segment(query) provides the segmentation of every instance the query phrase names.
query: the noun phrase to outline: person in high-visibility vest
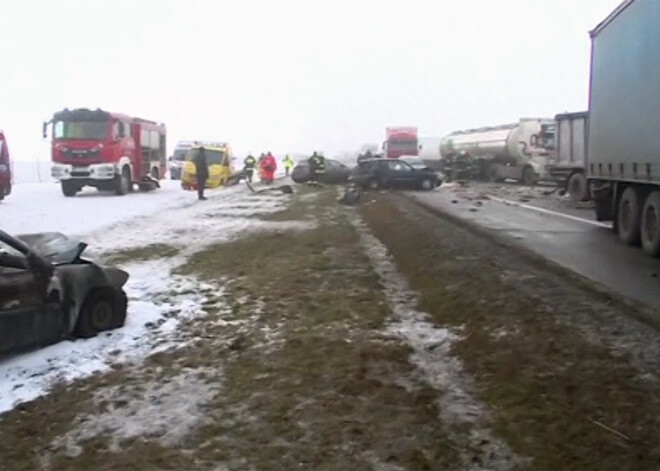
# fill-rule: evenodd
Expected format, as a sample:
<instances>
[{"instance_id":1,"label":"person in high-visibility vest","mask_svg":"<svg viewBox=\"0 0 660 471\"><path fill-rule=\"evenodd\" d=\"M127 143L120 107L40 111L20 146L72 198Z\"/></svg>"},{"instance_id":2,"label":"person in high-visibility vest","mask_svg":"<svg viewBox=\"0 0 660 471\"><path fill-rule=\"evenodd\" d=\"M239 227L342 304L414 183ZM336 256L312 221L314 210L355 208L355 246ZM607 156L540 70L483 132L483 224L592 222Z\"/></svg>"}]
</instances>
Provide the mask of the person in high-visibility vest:
<instances>
[{"instance_id":1,"label":"person in high-visibility vest","mask_svg":"<svg viewBox=\"0 0 660 471\"><path fill-rule=\"evenodd\" d=\"M250 153L244 160L244 173L246 180L250 183L252 183L253 176L255 165L256 167L257 160Z\"/></svg>"},{"instance_id":2,"label":"person in high-visibility vest","mask_svg":"<svg viewBox=\"0 0 660 471\"><path fill-rule=\"evenodd\" d=\"M285 176L289 177L290 171L294 165L294 161L288 154L284 156L283 162L285 170Z\"/></svg>"},{"instance_id":3,"label":"person in high-visibility vest","mask_svg":"<svg viewBox=\"0 0 660 471\"><path fill-rule=\"evenodd\" d=\"M312 156L309 158L310 178L310 183L318 183L318 178L325 173L325 160L324 156L314 151Z\"/></svg>"}]
</instances>

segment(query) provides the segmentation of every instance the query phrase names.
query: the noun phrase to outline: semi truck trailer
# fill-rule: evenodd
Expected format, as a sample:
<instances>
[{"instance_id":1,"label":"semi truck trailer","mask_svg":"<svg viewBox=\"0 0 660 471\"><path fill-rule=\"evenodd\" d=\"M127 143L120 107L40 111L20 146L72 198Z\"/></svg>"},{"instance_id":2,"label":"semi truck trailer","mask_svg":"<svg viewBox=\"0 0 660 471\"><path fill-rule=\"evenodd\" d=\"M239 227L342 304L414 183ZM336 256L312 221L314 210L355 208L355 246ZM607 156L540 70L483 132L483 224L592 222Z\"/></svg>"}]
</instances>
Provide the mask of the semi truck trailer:
<instances>
[{"instance_id":1,"label":"semi truck trailer","mask_svg":"<svg viewBox=\"0 0 660 471\"><path fill-rule=\"evenodd\" d=\"M573 203L579 203L590 199L590 192L586 172L588 111L566 113L555 115L555 121L556 135L554 149L552 149L547 170L548 174L561 186L567 191Z\"/></svg>"},{"instance_id":2,"label":"semi truck trailer","mask_svg":"<svg viewBox=\"0 0 660 471\"><path fill-rule=\"evenodd\" d=\"M641 245L646 252L654 256L660 256L660 0L625 0L604 20L589 33L592 41L587 152L587 176L591 185L597 219L601 221L612 220L615 233L626 244Z\"/></svg>"}]
</instances>

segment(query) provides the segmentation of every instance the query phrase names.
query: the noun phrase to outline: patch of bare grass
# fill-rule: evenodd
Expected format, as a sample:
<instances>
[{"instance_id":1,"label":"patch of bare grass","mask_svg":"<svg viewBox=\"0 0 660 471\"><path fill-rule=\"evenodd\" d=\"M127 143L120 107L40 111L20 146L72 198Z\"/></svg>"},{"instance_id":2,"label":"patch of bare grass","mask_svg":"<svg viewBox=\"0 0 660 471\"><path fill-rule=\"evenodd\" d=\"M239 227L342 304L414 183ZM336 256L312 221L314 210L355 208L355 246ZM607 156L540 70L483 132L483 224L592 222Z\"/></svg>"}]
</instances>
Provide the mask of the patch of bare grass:
<instances>
[{"instance_id":1,"label":"patch of bare grass","mask_svg":"<svg viewBox=\"0 0 660 471\"><path fill-rule=\"evenodd\" d=\"M166 244L152 244L147 246L128 249L123 250L110 253L104 256L104 262L111 264L120 264L130 262L154 260L164 258L168 258L176 256L179 253L180 249Z\"/></svg>"},{"instance_id":2,"label":"patch of bare grass","mask_svg":"<svg viewBox=\"0 0 660 471\"><path fill-rule=\"evenodd\" d=\"M586 341L578 332L557 319L579 306L584 311L590 304L591 292L557 296L563 286L539 282L539 293L555 291L551 305L522 291L510 277L502 274L514 263L521 263L512 250L494 246L489 242L419 210L409 202L387 196L361 209L374 234L388 246L398 266L421 297L421 307L440 325L463 326L462 338L453 349L474 377L481 396L493 411L496 429L518 453L533 458L532 467L536 469L652 469L660 463L660 396L651 383L643 381L624 355ZM544 273L530 265L527 269L530 275L544 280Z\"/></svg>"},{"instance_id":3,"label":"patch of bare grass","mask_svg":"<svg viewBox=\"0 0 660 471\"><path fill-rule=\"evenodd\" d=\"M385 339L378 333L388 315L388 310L368 261L360 247L358 236L336 203L336 192L330 188L321 190L317 198L307 198L300 203L308 207L296 216L316 215L321 221L317 229L296 233L261 234L218 246L192 257L182 270L209 279L224 276L234 280L229 287L230 297L259 299L264 303L260 320L279 333L281 343L265 355L248 331L243 342L235 346L236 357L226 368L224 393L216 397L215 422L201 432L206 441L199 458L209 462L248 463L260 469L290 469L294 467L337 469L370 469L370 458L412 469L440 469L456 464L456 454L438 418L437 392L412 380L413 368L409 361L410 350L399 342Z\"/></svg>"}]
</instances>

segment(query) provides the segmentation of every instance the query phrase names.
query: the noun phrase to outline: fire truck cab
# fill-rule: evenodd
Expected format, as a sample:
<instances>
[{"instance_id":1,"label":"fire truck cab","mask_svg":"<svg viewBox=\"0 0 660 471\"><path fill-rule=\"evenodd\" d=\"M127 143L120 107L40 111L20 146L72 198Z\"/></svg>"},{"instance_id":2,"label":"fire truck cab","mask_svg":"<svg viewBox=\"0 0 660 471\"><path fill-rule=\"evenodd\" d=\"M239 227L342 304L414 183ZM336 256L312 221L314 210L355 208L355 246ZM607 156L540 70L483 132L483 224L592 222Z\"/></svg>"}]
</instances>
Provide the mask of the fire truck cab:
<instances>
[{"instance_id":1,"label":"fire truck cab","mask_svg":"<svg viewBox=\"0 0 660 471\"><path fill-rule=\"evenodd\" d=\"M154 122L117 113L111 113L100 109L92 110L82 108L71 110L65 109L54 114L52 120L43 124L43 136L47 137L48 125L52 126L51 158L53 163L51 172L53 177L60 182L63 194L67 196L73 196L85 186L91 186L103 191L114 191L118 196L133 191L135 183L142 192L160 187L159 181L166 174L166 129L164 124Z\"/></svg>"}]
</instances>

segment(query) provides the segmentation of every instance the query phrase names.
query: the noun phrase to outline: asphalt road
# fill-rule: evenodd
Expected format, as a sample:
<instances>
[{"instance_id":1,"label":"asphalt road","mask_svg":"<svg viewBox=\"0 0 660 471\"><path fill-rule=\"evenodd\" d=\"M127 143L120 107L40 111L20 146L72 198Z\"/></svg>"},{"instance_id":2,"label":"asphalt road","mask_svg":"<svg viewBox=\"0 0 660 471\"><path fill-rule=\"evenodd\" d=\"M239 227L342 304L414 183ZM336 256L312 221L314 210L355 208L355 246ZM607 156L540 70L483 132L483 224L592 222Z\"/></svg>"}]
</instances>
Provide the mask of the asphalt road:
<instances>
[{"instance_id":1,"label":"asphalt road","mask_svg":"<svg viewBox=\"0 0 660 471\"><path fill-rule=\"evenodd\" d=\"M524 205L513 205L501 200L475 198L457 193L452 189L439 189L429 193L417 192L407 193L414 200L428 207L509 237L518 244L607 288L613 293L646 305L656 312L657 319L660 323L660 260L649 257L639 248L627 246L619 242L612 230L605 225L594 221Z\"/></svg>"}]
</instances>

